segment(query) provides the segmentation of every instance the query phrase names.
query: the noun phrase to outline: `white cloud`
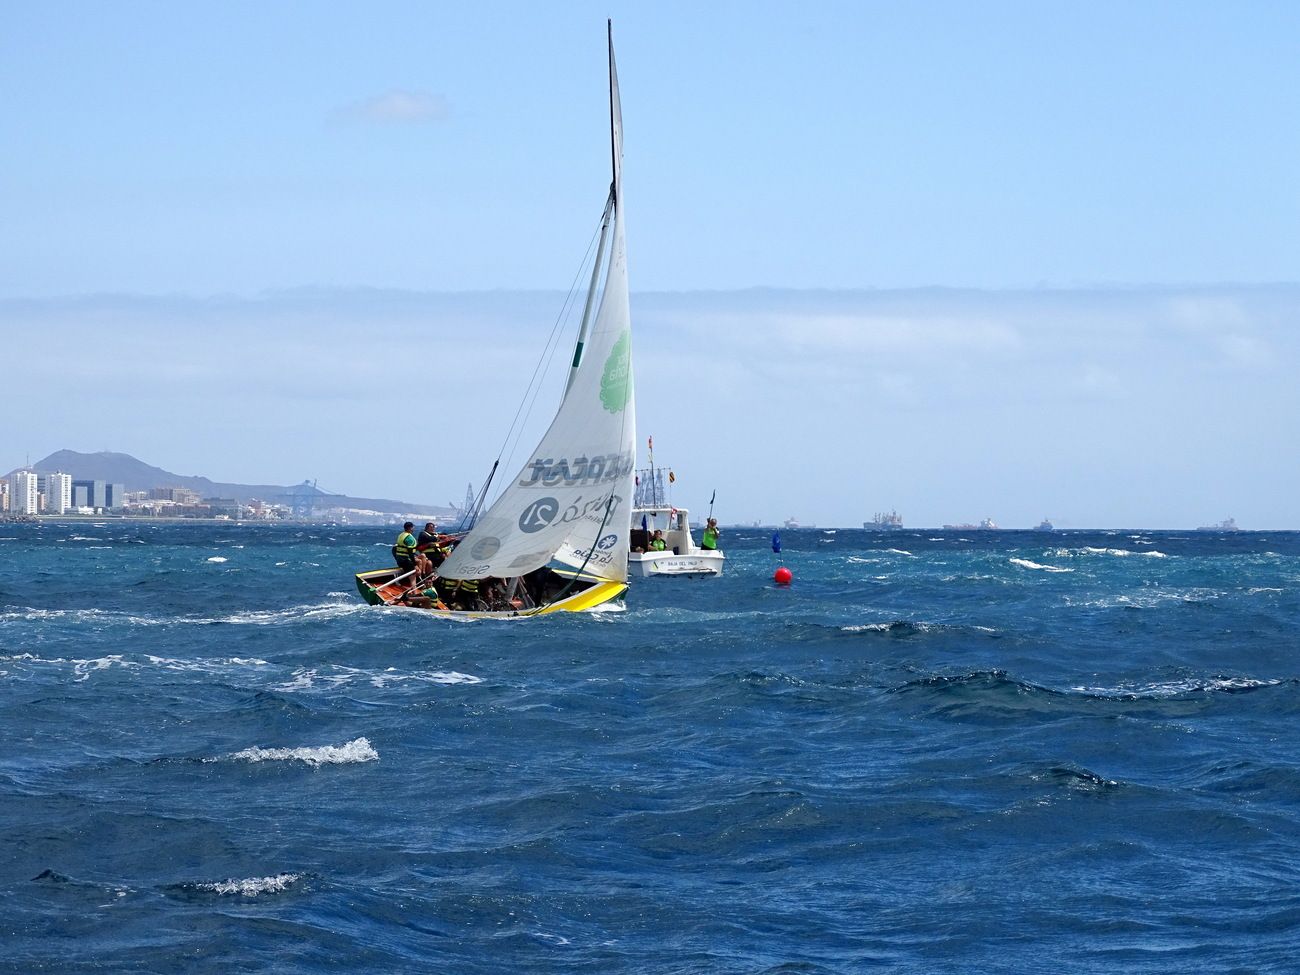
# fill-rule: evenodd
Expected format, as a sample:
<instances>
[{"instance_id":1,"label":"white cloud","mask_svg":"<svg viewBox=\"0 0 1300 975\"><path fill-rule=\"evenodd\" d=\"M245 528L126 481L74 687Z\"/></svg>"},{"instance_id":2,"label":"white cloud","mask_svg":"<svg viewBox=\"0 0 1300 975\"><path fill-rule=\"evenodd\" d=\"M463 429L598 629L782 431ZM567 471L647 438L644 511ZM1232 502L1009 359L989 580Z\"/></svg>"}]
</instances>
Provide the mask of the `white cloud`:
<instances>
[{"instance_id":1,"label":"white cloud","mask_svg":"<svg viewBox=\"0 0 1300 975\"><path fill-rule=\"evenodd\" d=\"M433 92L399 89L392 90L367 98L336 110L332 115L336 121L358 123L399 124L422 124L446 120L452 111L445 96Z\"/></svg>"}]
</instances>

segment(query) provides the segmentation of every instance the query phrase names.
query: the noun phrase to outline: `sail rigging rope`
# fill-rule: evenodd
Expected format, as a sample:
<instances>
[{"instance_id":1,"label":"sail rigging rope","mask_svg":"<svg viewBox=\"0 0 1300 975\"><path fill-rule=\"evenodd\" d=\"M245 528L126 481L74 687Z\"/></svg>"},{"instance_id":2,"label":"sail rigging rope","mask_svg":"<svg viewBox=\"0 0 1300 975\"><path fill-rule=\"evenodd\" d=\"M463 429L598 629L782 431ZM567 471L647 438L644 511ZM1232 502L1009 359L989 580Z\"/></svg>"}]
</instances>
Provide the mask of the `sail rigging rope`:
<instances>
[{"instance_id":1,"label":"sail rigging rope","mask_svg":"<svg viewBox=\"0 0 1300 975\"><path fill-rule=\"evenodd\" d=\"M591 258L604 216L602 207L602 216L595 229L546 342L500 448L494 468L501 463L503 456L508 469L518 447L519 441L541 390L544 378L548 373L556 351L562 324L567 321L572 312L580 282Z\"/></svg>"},{"instance_id":2,"label":"sail rigging rope","mask_svg":"<svg viewBox=\"0 0 1300 975\"><path fill-rule=\"evenodd\" d=\"M588 565L604 532L613 511L614 497L612 491L605 505L605 514L591 544L588 548L582 563L574 574L556 595L528 615L534 615L546 607L560 601L572 588ZM625 433L628 416L631 411L623 410L620 428L621 433ZM611 203L617 208L617 201L611 196ZM635 381L633 372L632 381L634 389ZM631 360L629 351L629 364ZM611 212L611 217L616 215Z\"/></svg>"}]
</instances>

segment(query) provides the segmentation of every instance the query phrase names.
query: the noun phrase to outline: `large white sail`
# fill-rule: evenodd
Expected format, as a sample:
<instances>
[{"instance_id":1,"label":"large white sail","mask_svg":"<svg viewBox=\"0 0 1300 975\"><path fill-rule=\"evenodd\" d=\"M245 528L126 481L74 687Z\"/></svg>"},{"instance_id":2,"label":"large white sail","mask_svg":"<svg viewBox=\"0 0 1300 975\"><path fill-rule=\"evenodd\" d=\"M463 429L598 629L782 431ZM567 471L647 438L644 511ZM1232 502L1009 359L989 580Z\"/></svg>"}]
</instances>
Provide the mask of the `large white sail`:
<instances>
[{"instance_id":1,"label":"large white sail","mask_svg":"<svg viewBox=\"0 0 1300 975\"><path fill-rule=\"evenodd\" d=\"M585 341L580 344L568 387L552 424L524 466L440 568L440 575L457 579L519 576L556 560L606 579L623 582L627 577L628 531L635 465L635 405L621 173L621 115L611 39L610 50L611 117L613 164L613 210L608 261L601 304Z\"/></svg>"}]
</instances>

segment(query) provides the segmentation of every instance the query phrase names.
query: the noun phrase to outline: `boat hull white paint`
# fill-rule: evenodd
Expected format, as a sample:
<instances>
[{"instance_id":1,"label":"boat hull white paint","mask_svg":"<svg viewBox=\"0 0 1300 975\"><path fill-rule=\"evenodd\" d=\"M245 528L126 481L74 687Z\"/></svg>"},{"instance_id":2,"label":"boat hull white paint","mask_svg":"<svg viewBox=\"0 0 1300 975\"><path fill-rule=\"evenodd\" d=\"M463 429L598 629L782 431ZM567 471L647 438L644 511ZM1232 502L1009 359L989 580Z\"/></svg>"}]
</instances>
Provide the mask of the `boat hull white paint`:
<instances>
[{"instance_id":1,"label":"boat hull white paint","mask_svg":"<svg viewBox=\"0 0 1300 975\"><path fill-rule=\"evenodd\" d=\"M630 553L628 566L629 575L635 577L662 576L717 576L722 574L725 557L721 551L698 550L692 553L680 555L669 552L658 552Z\"/></svg>"}]
</instances>

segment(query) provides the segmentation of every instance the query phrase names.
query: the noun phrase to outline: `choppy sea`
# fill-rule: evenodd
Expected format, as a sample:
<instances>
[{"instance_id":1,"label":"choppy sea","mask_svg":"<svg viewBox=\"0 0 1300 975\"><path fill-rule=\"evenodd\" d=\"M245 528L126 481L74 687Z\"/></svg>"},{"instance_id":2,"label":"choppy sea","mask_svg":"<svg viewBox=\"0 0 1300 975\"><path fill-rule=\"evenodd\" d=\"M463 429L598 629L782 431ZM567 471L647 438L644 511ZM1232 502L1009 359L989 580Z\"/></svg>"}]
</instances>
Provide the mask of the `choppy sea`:
<instances>
[{"instance_id":1,"label":"choppy sea","mask_svg":"<svg viewBox=\"0 0 1300 975\"><path fill-rule=\"evenodd\" d=\"M779 558L766 532L725 531L726 575L718 580L635 580L622 612L463 624L361 603L351 573L387 564L391 532L343 527L165 526L109 523L0 525L0 970L7 972L573 972L704 973L1297 971L1300 946L1300 533L785 531ZM771 581L778 564L795 574L788 589Z\"/></svg>"}]
</instances>

